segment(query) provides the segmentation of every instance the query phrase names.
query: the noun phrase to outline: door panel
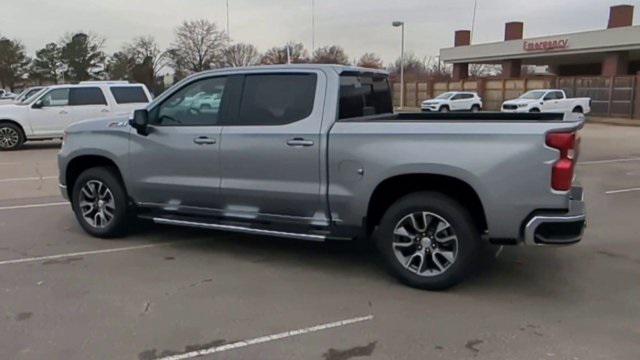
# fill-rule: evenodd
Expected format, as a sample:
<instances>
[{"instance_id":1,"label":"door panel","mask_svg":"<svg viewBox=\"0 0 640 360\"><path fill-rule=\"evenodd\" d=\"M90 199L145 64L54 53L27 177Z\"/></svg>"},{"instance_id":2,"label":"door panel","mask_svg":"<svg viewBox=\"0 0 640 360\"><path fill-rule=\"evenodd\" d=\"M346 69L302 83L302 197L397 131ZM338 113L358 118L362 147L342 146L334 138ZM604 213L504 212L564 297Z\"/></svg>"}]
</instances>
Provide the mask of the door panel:
<instances>
[{"instance_id":1,"label":"door panel","mask_svg":"<svg viewBox=\"0 0 640 360\"><path fill-rule=\"evenodd\" d=\"M219 208L220 164L219 151L221 126L227 95L227 77L211 77L198 80L186 85L168 97L149 112L150 125L147 136L139 135L134 131L131 136L130 149L130 172L132 176L132 195L136 202L161 206L168 210L181 211L189 211L193 208L214 209ZM208 94L210 102L199 102L194 100L203 93Z\"/></svg>"},{"instance_id":2,"label":"door panel","mask_svg":"<svg viewBox=\"0 0 640 360\"><path fill-rule=\"evenodd\" d=\"M57 88L49 91L42 96L37 102L41 106L40 108L32 106L29 110L29 118L34 134L44 136L62 136L64 129L72 119L73 113L73 109L69 104L69 88Z\"/></svg>"},{"instance_id":3,"label":"door panel","mask_svg":"<svg viewBox=\"0 0 640 360\"><path fill-rule=\"evenodd\" d=\"M264 75L246 75L239 114L233 123L225 124L222 131L221 156L222 177L221 190L225 214L229 216L251 218L262 216L280 217L284 222L288 219L305 219L309 222L322 223L327 219L325 200L320 191L320 131L322 119L323 97L326 81L323 72L308 71L294 74L288 73Z\"/></svg>"}]
</instances>

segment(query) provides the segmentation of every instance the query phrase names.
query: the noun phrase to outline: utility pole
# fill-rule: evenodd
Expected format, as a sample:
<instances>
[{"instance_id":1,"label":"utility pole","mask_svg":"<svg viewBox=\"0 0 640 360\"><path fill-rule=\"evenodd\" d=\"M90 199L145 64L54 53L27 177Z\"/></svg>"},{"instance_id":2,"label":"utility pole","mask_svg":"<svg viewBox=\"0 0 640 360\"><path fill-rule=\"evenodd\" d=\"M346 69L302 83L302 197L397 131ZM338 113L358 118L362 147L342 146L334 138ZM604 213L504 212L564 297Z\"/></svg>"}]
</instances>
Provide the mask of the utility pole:
<instances>
[{"instance_id":1,"label":"utility pole","mask_svg":"<svg viewBox=\"0 0 640 360\"><path fill-rule=\"evenodd\" d=\"M473 39L475 32L476 17L478 5L478 0L474 0L474 7L472 20L471 29L471 37L470 41L473 45L474 42Z\"/></svg>"},{"instance_id":2,"label":"utility pole","mask_svg":"<svg viewBox=\"0 0 640 360\"><path fill-rule=\"evenodd\" d=\"M226 28L227 36L230 37L230 31L229 14L229 0L226 0Z\"/></svg>"},{"instance_id":3,"label":"utility pole","mask_svg":"<svg viewBox=\"0 0 640 360\"><path fill-rule=\"evenodd\" d=\"M400 102L400 109L404 108L404 86L405 88L404 79L404 61L405 33L405 23L402 21L395 21L392 23L393 27L401 27L401 41L400 74L400 81L401 85Z\"/></svg>"},{"instance_id":4,"label":"utility pole","mask_svg":"<svg viewBox=\"0 0 640 360\"><path fill-rule=\"evenodd\" d=\"M311 0L312 24L312 54L315 50L315 0Z\"/></svg>"}]
</instances>

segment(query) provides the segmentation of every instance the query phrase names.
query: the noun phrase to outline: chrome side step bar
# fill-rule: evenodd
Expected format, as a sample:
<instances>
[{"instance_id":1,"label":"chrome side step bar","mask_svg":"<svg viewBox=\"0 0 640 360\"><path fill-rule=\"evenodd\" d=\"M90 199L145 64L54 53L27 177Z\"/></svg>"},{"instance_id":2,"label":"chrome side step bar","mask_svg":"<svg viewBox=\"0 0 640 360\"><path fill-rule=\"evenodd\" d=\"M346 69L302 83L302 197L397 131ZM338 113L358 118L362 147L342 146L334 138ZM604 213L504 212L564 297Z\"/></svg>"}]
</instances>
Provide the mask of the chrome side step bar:
<instances>
[{"instance_id":1,"label":"chrome side step bar","mask_svg":"<svg viewBox=\"0 0 640 360\"><path fill-rule=\"evenodd\" d=\"M183 220L179 220L157 217L153 217L153 222L160 224L183 226L199 228L219 230L257 235L261 235L297 239L312 241L326 241L326 236L322 235L286 232L270 230L258 229L247 227L233 225L229 225L206 223Z\"/></svg>"}]
</instances>

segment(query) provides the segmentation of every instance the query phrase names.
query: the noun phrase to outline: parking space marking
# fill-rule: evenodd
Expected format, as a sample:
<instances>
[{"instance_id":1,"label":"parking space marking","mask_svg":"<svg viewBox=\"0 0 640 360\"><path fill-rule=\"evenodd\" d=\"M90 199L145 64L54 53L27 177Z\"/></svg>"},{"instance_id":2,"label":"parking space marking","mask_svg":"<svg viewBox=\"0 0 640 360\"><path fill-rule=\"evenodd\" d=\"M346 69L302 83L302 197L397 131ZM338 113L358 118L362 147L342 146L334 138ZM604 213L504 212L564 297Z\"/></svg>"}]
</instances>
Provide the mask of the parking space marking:
<instances>
[{"instance_id":1,"label":"parking space marking","mask_svg":"<svg viewBox=\"0 0 640 360\"><path fill-rule=\"evenodd\" d=\"M607 195L622 193L631 192L640 191L640 187L636 188L632 188L615 190L606 191L605 194L609 194Z\"/></svg>"},{"instance_id":2,"label":"parking space marking","mask_svg":"<svg viewBox=\"0 0 640 360\"><path fill-rule=\"evenodd\" d=\"M625 162L629 162L640 161L640 157L636 157L632 158L626 158L612 159L604 160L584 161L578 162L579 165L583 165L602 164L614 163Z\"/></svg>"},{"instance_id":3,"label":"parking space marking","mask_svg":"<svg viewBox=\"0 0 640 360\"><path fill-rule=\"evenodd\" d=\"M156 360L178 360L189 359L215 353L227 351L249 346L273 341L329 329L349 325L374 319L372 314L366 316L353 318L330 323L323 324L305 328L255 338L246 340L239 341L232 343L200 350L160 358Z\"/></svg>"},{"instance_id":4,"label":"parking space marking","mask_svg":"<svg viewBox=\"0 0 640 360\"><path fill-rule=\"evenodd\" d=\"M0 166L15 165L21 164L18 162L0 162Z\"/></svg>"},{"instance_id":5,"label":"parking space marking","mask_svg":"<svg viewBox=\"0 0 640 360\"><path fill-rule=\"evenodd\" d=\"M59 177L57 176L45 176L43 177L30 177L16 178L12 178L0 179L0 182L10 182L29 181L37 181L51 179L55 179Z\"/></svg>"},{"instance_id":6,"label":"parking space marking","mask_svg":"<svg viewBox=\"0 0 640 360\"><path fill-rule=\"evenodd\" d=\"M36 257L25 258L8 260L0 261L0 265L6 265L26 263L66 258L71 257L112 253L144 249L149 248L171 245L172 244L178 243L181 241L174 241L170 242L166 242L154 244L149 244L125 247L108 249L79 252L53 255Z\"/></svg>"},{"instance_id":7,"label":"parking space marking","mask_svg":"<svg viewBox=\"0 0 640 360\"><path fill-rule=\"evenodd\" d=\"M0 211L5 210L25 209L32 208L48 207L53 206L57 206L70 205L70 203L68 202L56 202L52 203L32 204L10 206L0 207Z\"/></svg>"}]
</instances>

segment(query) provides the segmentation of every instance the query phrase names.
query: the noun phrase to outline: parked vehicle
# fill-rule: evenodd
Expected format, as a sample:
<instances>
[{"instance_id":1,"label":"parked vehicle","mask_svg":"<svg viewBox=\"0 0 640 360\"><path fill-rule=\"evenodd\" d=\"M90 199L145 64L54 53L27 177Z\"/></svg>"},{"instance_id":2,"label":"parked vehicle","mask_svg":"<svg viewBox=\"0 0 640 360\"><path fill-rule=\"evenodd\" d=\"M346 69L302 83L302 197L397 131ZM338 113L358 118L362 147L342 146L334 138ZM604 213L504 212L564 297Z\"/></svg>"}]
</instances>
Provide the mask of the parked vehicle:
<instances>
[{"instance_id":1,"label":"parked vehicle","mask_svg":"<svg viewBox=\"0 0 640 360\"><path fill-rule=\"evenodd\" d=\"M437 111L441 112L458 111L467 111L476 112L482 110L482 99L474 92L446 92L432 99L423 101L421 104L422 111Z\"/></svg>"},{"instance_id":2,"label":"parked vehicle","mask_svg":"<svg viewBox=\"0 0 640 360\"><path fill-rule=\"evenodd\" d=\"M101 238L124 235L128 219L137 216L159 223L319 241L365 239L375 241L390 271L408 285L429 289L442 289L456 284L472 271L480 247L488 241L498 244L565 245L580 241L586 216L581 188L572 184L577 152L576 133L584 123L569 113L565 121L562 114L450 113L392 113L392 97L387 74L376 70L328 65L290 65L209 71L186 78L129 118L125 117L81 122L68 127L58 159L62 195L70 200L78 222L90 234ZM222 100L217 112L202 112L190 98L202 92Z\"/></svg>"},{"instance_id":3,"label":"parked vehicle","mask_svg":"<svg viewBox=\"0 0 640 360\"><path fill-rule=\"evenodd\" d=\"M3 89L0 89L0 100L14 100L17 95L11 92L7 91Z\"/></svg>"},{"instance_id":4,"label":"parked vehicle","mask_svg":"<svg viewBox=\"0 0 640 360\"><path fill-rule=\"evenodd\" d=\"M113 83L107 82L92 82L75 85L54 85L22 102L6 105L0 107L0 150L12 150L17 149L26 141L62 138L65 128L71 124L83 120L100 117L121 115L127 116L134 110L145 106L151 100L151 96L144 84Z\"/></svg>"},{"instance_id":5,"label":"parked vehicle","mask_svg":"<svg viewBox=\"0 0 640 360\"><path fill-rule=\"evenodd\" d=\"M14 98L12 99L0 99L0 105L17 103L22 102L26 100L37 93L43 89L45 88L41 86L37 86L35 87L30 87L21 92L21 93Z\"/></svg>"},{"instance_id":6,"label":"parked vehicle","mask_svg":"<svg viewBox=\"0 0 640 360\"><path fill-rule=\"evenodd\" d=\"M513 100L504 101L502 108L502 112L569 112L585 114L589 113L591 109L591 98L567 98L564 90L550 89L543 89L539 90L533 90L525 93L518 98Z\"/></svg>"}]
</instances>

